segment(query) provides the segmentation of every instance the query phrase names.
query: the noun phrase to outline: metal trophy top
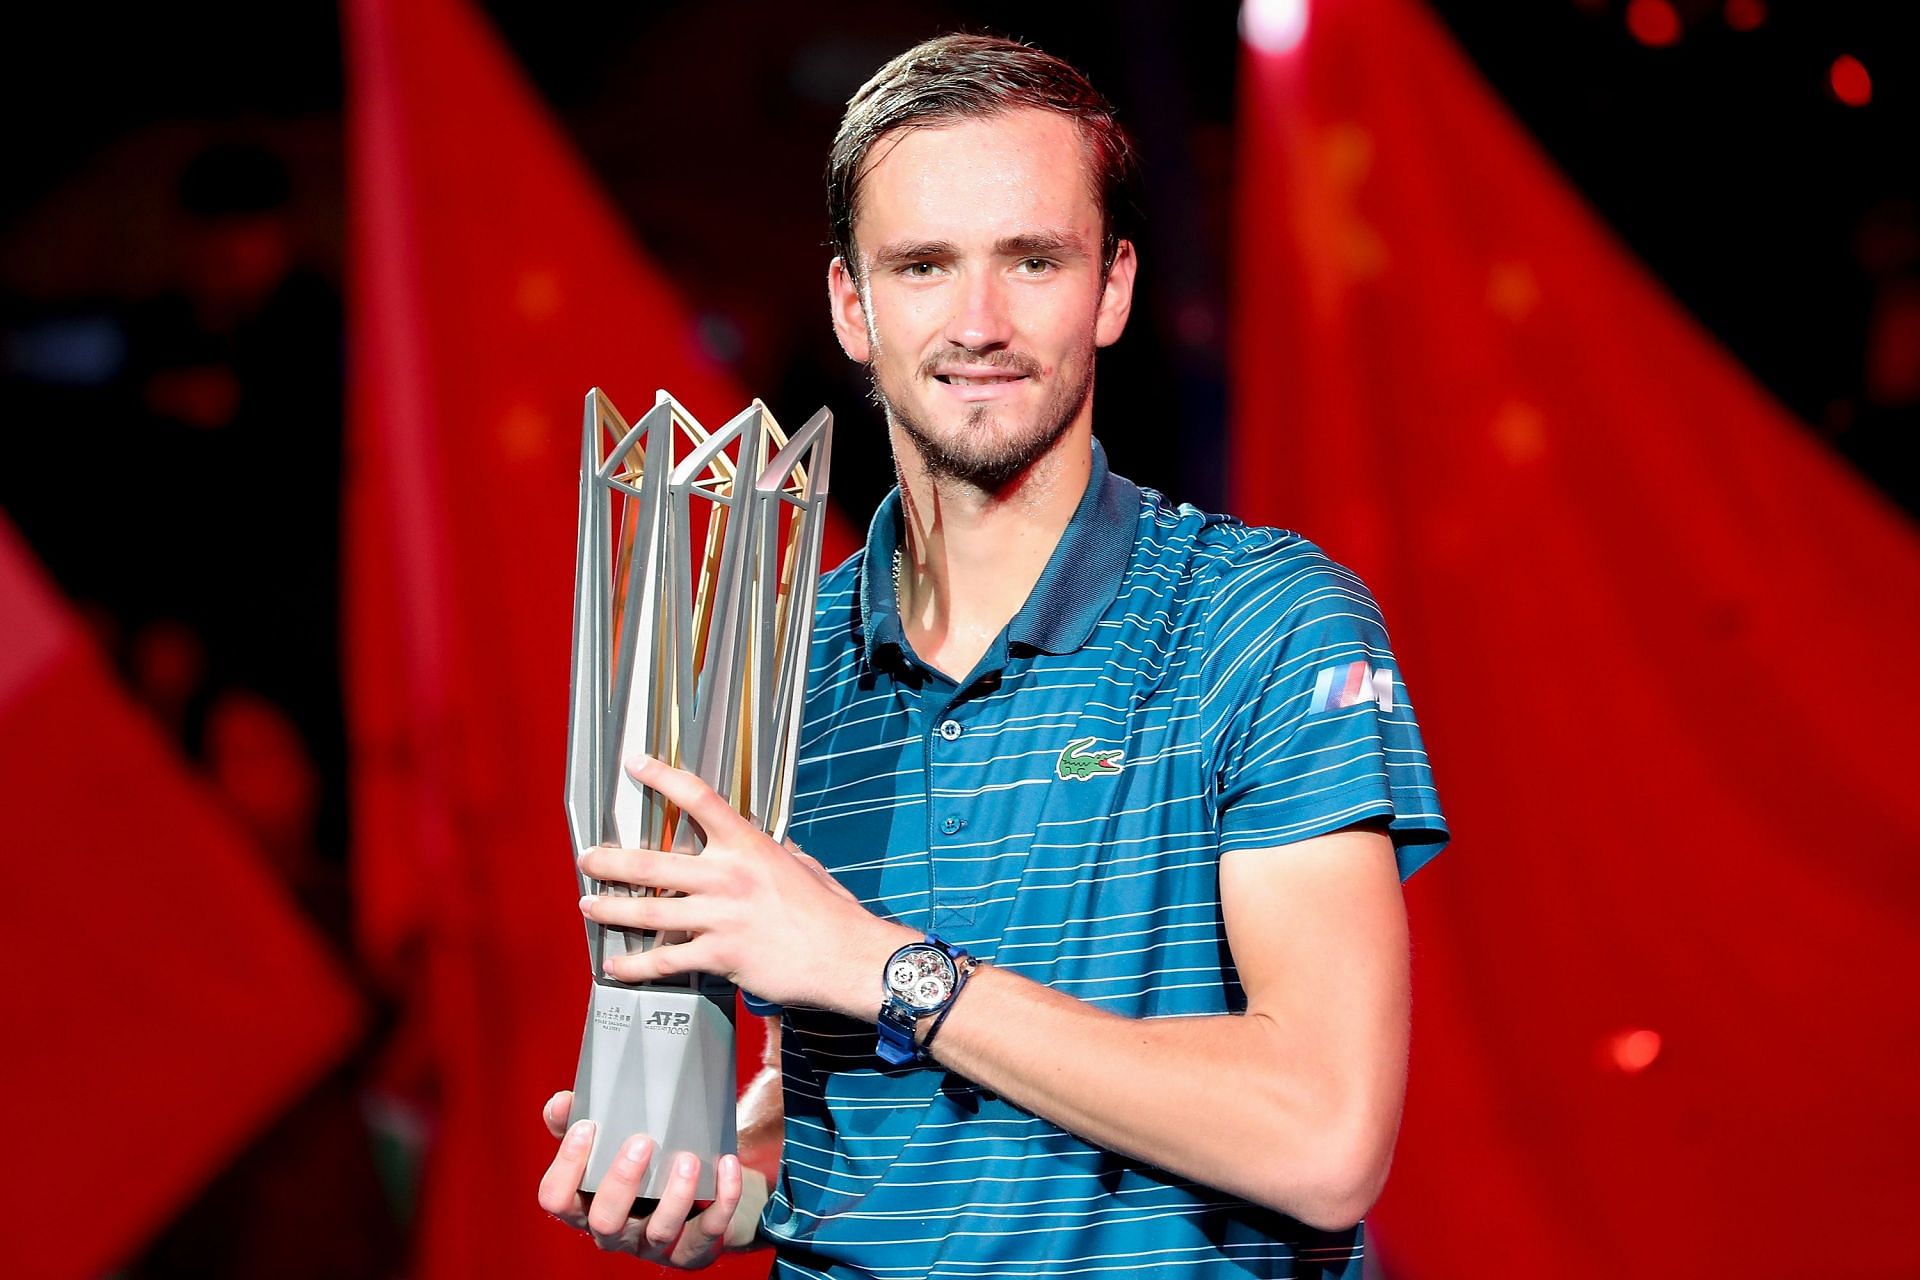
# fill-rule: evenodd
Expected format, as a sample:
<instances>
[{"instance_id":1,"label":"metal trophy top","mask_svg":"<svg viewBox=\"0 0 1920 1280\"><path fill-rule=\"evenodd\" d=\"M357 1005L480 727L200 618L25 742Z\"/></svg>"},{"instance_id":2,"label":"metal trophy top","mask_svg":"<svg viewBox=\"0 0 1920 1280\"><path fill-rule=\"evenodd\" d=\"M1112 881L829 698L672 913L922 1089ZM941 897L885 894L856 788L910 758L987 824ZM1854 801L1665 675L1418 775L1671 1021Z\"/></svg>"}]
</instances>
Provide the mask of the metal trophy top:
<instances>
[{"instance_id":1,"label":"metal trophy top","mask_svg":"<svg viewBox=\"0 0 1920 1280\"><path fill-rule=\"evenodd\" d=\"M622 764L642 752L698 775L777 841L786 834L825 521L833 417L823 407L790 439L759 400L711 432L663 390L639 423L629 426L606 395L596 387L585 398L566 806L576 853L598 844L698 852L699 833L669 802L632 782ZM587 923L595 978L606 983L605 959L654 945L647 932Z\"/></svg>"}]
</instances>

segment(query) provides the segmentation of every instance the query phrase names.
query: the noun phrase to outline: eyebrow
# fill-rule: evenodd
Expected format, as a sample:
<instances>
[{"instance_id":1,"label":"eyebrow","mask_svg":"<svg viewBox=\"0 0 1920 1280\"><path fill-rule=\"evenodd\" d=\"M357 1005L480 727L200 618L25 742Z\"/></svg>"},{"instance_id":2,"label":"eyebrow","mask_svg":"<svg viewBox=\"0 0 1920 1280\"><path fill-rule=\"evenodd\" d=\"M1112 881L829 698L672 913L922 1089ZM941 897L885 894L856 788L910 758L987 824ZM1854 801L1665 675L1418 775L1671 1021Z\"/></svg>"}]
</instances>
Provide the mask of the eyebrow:
<instances>
[{"instance_id":1,"label":"eyebrow","mask_svg":"<svg viewBox=\"0 0 1920 1280\"><path fill-rule=\"evenodd\" d=\"M1079 236L1063 232L1038 232L1006 237L996 243L996 250L1001 256L1025 258L1030 257L1069 258L1087 256L1086 246Z\"/></svg>"},{"instance_id":2,"label":"eyebrow","mask_svg":"<svg viewBox=\"0 0 1920 1280\"><path fill-rule=\"evenodd\" d=\"M1016 258L1040 257L1057 258L1072 258L1088 256L1086 246L1080 237L1067 232L1043 231L1004 237L994 244L996 256ZM885 270L921 261L948 259L958 255L957 247L950 241L929 240L901 242L881 246L871 254L871 266Z\"/></svg>"}]
</instances>

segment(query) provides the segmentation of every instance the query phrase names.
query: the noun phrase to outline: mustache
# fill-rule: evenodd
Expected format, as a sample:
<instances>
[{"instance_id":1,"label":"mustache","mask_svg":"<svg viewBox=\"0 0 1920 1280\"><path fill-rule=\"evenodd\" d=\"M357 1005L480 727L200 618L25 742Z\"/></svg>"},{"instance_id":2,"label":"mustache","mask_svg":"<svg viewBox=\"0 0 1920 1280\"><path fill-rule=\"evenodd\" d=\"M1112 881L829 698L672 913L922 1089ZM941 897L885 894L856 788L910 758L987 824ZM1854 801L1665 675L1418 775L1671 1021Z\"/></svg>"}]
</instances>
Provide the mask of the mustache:
<instances>
[{"instance_id":1,"label":"mustache","mask_svg":"<svg viewBox=\"0 0 1920 1280\"><path fill-rule=\"evenodd\" d=\"M1002 349L983 351L960 350L930 355L923 360L919 370L921 376L931 378L958 367L989 368L1026 377L1037 377L1043 371L1039 361L1026 353Z\"/></svg>"}]
</instances>

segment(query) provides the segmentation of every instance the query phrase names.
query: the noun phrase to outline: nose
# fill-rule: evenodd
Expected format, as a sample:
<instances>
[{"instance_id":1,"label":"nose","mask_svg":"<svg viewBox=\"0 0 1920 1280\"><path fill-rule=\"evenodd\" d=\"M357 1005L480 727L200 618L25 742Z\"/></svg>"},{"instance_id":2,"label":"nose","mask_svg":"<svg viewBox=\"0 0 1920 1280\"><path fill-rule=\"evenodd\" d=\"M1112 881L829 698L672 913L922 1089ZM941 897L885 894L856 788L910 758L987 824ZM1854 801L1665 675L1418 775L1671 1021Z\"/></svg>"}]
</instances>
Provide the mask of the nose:
<instances>
[{"instance_id":1,"label":"nose","mask_svg":"<svg viewBox=\"0 0 1920 1280\"><path fill-rule=\"evenodd\" d=\"M972 350L992 349L1006 346L1012 339L1014 330L1006 287L994 271L970 271L962 276L955 297L955 309L949 319L944 336L953 344Z\"/></svg>"}]
</instances>

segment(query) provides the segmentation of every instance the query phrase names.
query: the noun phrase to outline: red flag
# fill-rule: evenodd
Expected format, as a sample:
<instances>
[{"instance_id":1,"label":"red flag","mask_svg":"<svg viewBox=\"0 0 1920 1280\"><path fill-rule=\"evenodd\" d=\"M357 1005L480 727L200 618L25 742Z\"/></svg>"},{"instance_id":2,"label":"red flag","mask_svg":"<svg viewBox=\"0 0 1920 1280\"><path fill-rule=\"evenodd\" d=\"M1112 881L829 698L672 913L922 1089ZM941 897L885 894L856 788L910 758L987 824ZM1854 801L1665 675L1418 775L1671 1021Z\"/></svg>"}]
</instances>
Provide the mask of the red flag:
<instances>
[{"instance_id":1,"label":"red flag","mask_svg":"<svg viewBox=\"0 0 1920 1280\"><path fill-rule=\"evenodd\" d=\"M0 1076L9 1116L0 1185L0 1275L100 1276L131 1257L226 1163L346 1051L358 1029L359 1003L320 941L259 857L140 710L132 706L9 524L0 517L0 784L8 837L0 909L9 966L0 1015L10 1037Z\"/></svg>"},{"instance_id":2,"label":"red flag","mask_svg":"<svg viewBox=\"0 0 1920 1280\"><path fill-rule=\"evenodd\" d=\"M1373 583L1392 625L1458 843L1411 883L1418 1020L1406 1121L1377 1236L1396 1275L1510 1275L1785 1274L1834 1266L1862 1275L1920 1273L1920 1245L1909 1230L1911 1143L1920 1109L1907 1074L1920 1046L1916 1003L1896 989L1920 959L1909 728L1896 712L1905 656L1920 647L1920 545L1911 526L1817 444L1685 315L1570 191L1422 9L1401 0L1315 4L1305 29L1255 24L1245 66L1237 261L1244 272L1235 330L1235 511L1301 529Z\"/></svg>"},{"instance_id":3,"label":"red flag","mask_svg":"<svg viewBox=\"0 0 1920 1280\"><path fill-rule=\"evenodd\" d=\"M349 511L350 707L356 775L356 860L361 929L371 958L427 1017L439 1091L436 1141L423 1194L423 1275L564 1275L598 1265L593 1244L541 1214L533 1190L554 1149L536 1114L549 1093L571 1082L590 982L584 933L575 908L562 797L582 393L598 384L634 419L662 386L716 426L749 399L696 349L690 315L648 263L486 24L458 0L355 0L347 12L351 164L356 216ZM829 534L829 560L846 554L848 539Z\"/></svg>"}]
</instances>

